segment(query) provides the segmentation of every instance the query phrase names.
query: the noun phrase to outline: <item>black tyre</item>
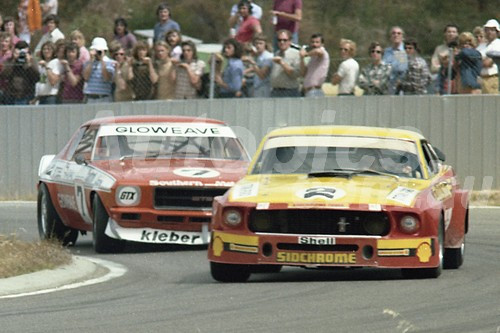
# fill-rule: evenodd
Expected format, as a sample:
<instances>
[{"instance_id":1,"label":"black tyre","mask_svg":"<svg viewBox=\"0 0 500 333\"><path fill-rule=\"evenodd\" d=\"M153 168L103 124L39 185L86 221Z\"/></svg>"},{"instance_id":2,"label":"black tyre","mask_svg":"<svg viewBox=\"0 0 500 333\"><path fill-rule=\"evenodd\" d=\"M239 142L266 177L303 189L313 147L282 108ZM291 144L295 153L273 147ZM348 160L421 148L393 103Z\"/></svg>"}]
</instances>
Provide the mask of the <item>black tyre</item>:
<instances>
[{"instance_id":1,"label":"black tyre","mask_svg":"<svg viewBox=\"0 0 500 333\"><path fill-rule=\"evenodd\" d=\"M259 265L254 265L250 266L251 268L251 273L278 273L281 271L282 267L282 265L274 265L263 264Z\"/></svg>"},{"instance_id":2,"label":"black tyre","mask_svg":"<svg viewBox=\"0 0 500 333\"><path fill-rule=\"evenodd\" d=\"M447 269L457 269L462 265L464 260L465 246L465 237L461 247L459 248L449 248L445 249L444 258L444 268Z\"/></svg>"},{"instance_id":3,"label":"black tyre","mask_svg":"<svg viewBox=\"0 0 500 333\"><path fill-rule=\"evenodd\" d=\"M107 236L105 233L109 217L98 195L95 195L93 201L93 244L94 250L98 253L110 253L121 252L125 244L124 241L118 240Z\"/></svg>"},{"instance_id":4,"label":"black tyre","mask_svg":"<svg viewBox=\"0 0 500 333\"><path fill-rule=\"evenodd\" d=\"M243 282L247 281L251 274L250 269L248 265L228 264L217 263L215 262L210 262L211 276L216 280L222 282Z\"/></svg>"},{"instance_id":5,"label":"black tyre","mask_svg":"<svg viewBox=\"0 0 500 333\"><path fill-rule=\"evenodd\" d=\"M402 269L402 274L404 278L418 279L429 278L436 278L440 276L444 265L444 223L442 217L439 224L438 233L438 247L439 265L434 268L410 269Z\"/></svg>"},{"instance_id":6,"label":"black tyre","mask_svg":"<svg viewBox=\"0 0 500 333\"><path fill-rule=\"evenodd\" d=\"M50 194L46 185L42 183L40 184L37 198L37 220L40 239L45 240L55 239L61 242L63 246L74 245L78 237L78 230L69 227L63 224L61 219L55 209L51 199Z\"/></svg>"}]
</instances>

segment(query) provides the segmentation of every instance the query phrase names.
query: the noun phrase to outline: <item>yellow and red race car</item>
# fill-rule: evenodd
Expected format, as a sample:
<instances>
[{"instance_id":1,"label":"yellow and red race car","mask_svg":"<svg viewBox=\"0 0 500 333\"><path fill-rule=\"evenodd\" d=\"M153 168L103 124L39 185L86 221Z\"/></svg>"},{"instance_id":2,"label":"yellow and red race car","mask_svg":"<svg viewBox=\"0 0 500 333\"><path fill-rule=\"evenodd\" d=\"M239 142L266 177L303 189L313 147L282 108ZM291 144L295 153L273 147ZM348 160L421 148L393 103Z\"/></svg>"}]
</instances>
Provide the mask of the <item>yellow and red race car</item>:
<instances>
[{"instance_id":1,"label":"yellow and red race car","mask_svg":"<svg viewBox=\"0 0 500 333\"><path fill-rule=\"evenodd\" d=\"M279 272L283 265L309 268L360 267L401 268L405 277L439 277L443 268L458 268L463 262L465 238L468 228L468 207L469 193L459 187L454 170L444 163L444 154L434 147L420 134L406 130L365 127L339 126L317 126L313 127L291 127L274 130L263 139L245 176L223 196L216 197L213 204L212 233L208 253L213 279L224 282L245 281L255 272Z\"/></svg>"},{"instance_id":2,"label":"yellow and red race car","mask_svg":"<svg viewBox=\"0 0 500 333\"><path fill-rule=\"evenodd\" d=\"M93 235L93 246L97 252L110 252L119 251L126 241L165 244L199 245L208 243L210 235L209 227L213 197L222 195L244 175L249 163L248 154L231 128L218 120L173 116L124 116L95 119L82 125L59 154L42 157L39 168L38 199L37 211L39 234L42 239L57 238L65 244L75 243L79 232L91 231Z\"/></svg>"}]
</instances>

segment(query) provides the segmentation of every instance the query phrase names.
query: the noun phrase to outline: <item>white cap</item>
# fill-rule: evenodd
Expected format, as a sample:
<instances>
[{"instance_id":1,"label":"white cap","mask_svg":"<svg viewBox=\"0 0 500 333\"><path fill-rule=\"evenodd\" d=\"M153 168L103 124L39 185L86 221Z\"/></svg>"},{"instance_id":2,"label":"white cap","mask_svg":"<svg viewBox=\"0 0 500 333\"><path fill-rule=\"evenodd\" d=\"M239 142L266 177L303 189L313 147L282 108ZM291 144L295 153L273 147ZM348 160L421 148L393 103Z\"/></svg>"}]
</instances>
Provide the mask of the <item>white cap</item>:
<instances>
[{"instance_id":1,"label":"white cap","mask_svg":"<svg viewBox=\"0 0 500 333\"><path fill-rule=\"evenodd\" d=\"M101 37L95 37L92 41L92 43L90 47L91 50L99 50L104 51L108 50L108 48L107 43L105 39Z\"/></svg>"},{"instance_id":2,"label":"white cap","mask_svg":"<svg viewBox=\"0 0 500 333\"><path fill-rule=\"evenodd\" d=\"M497 32L500 31L500 26L499 22L495 19L489 19L484 26L485 28L487 27L492 28L496 28Z\"/></svg>"}]
</instances>

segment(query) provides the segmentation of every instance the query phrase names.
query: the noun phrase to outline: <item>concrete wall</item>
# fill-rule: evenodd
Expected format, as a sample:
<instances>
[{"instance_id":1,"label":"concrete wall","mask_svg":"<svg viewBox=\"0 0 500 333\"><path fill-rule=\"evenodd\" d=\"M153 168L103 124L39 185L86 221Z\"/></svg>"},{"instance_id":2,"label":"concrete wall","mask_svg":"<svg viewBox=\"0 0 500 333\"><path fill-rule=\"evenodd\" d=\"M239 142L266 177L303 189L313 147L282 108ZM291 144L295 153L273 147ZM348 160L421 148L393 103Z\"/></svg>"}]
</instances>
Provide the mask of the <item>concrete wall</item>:
<instances>
[{"instance_id":1,"label":"concrete wall","mask_svg":"<svg viewBox=\"0 0 500 333\"><path fill-rule=\"evenodd\" d=\"M62 148L81 123L92 118L113 115L167 114L176 115L202 116L224 120L241 136L249 151L253 153L261 138L272 128L290 125L334 124L341 125L365 125L386 127L409 128L419 131L447 155L447 162L455 167L462 182L475 189L496 189L500 186L497 180L500 175L500 150L498 129L500 124L500 96L452 96L448 97L432 96L384 96L350 97L346 96L314 99L297 98L281 99L228 99L181 101L158 101L81 105L33 106L22 107L0 106L0 200L34 199L36 195L37 169L40 158L45 154L55 154Z\"/></svg>"}]
</instances>

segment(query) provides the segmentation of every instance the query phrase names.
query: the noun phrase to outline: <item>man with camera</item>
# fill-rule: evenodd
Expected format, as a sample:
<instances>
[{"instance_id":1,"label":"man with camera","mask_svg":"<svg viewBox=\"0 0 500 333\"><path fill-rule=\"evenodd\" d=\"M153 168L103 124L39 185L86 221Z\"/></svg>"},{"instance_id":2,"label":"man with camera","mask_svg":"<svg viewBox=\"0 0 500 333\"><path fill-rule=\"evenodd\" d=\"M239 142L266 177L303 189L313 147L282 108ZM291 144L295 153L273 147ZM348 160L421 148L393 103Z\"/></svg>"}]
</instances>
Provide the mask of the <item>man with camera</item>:
<instances>
[{"instance_id":1,"label":"man with camera","mask_svg":"<svg viewBox=\"0 0 500 333\"><path fill-rule=\"evenodd\" d=\"M291 46L291 39L292 33L287 30L279 30L277 33L278 46L279 48L272 60L273 61L271 73L271 87L272 85L271 97L300 97L299 89L300 63L299 51Z\"/></svg>"},{"instance_id":2,"label":"man with camera","mask_svg":"<svg viewBox=\"0 0 500 333\"><path fill-rule=\"evenodd\" d=\"M330 62L329 55L324 46L324 40L321 34L317 33L312 35L308 46L305 46L300 49L300 64L301 74L304 78L303 86L305 94L305 97L323 97L324 93L322 89L322 85L326 79ZM304 60L308 56L310 59L306 66L305 60Z\"/></svg>"},{"instance_id":3,"label":"man with camera","mask_svg":"<svg viewBox=\"0 0 500 333\"><path fill-rule=\"evenodd\" d=\"M115 71L114 61L106 56L106 52L108 49L106 40L100 36L93 39L90 49L90 59L86 64L83 73L83 77L87 84L84 90L84 93L86 97L87 103L95 103L112 102L112 84Z\"/></svg>"},{"instance_id":4,"label":"man with camera","mask_svg":"<svg viewBox=\"0 0 500 333\"><path fill-rule=\"evenodd\" d=\"M4 62L3 70L0 74L0 80L5 81L5 87L3 99L3 104L18 105L27 105L34 96L36 82L39 81L39 74L36 63L33 58L29 50L29 45L24 41L20 41L15 44L12 56L8 61Z\"/></svg>"}]
</instances>

